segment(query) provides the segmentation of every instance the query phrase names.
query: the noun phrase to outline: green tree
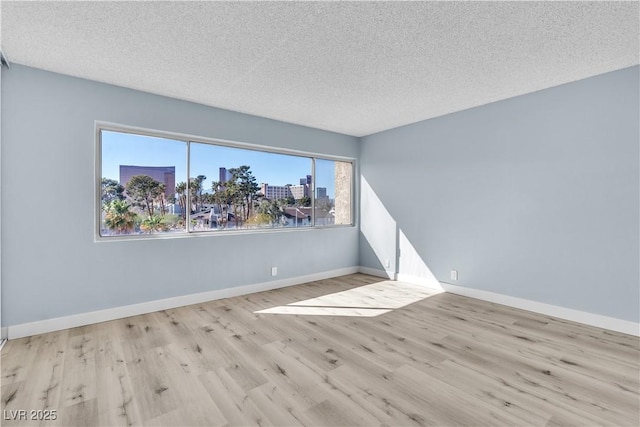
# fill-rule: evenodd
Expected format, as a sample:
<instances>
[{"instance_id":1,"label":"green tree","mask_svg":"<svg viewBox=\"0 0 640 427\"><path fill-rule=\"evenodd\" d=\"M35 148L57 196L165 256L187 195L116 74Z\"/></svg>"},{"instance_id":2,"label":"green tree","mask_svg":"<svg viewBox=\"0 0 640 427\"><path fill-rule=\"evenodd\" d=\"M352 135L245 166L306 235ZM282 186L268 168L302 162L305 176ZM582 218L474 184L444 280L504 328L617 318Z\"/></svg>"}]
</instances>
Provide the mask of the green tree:
<instances>
[{"instance_id":1,"label":"green tree","mask_svg":"<svg viewBox=\"0 0 640 427\"><path fill-rule=\"evenodd\" d=\"M296 201L294 197L293 196L289 196L281 200L287 205L285 206L294 206L296 203Z\"/></svg>"},{"instance_id":2,"label":"green tree","mask_svg":"<svg viewBox=\"0 0 640 427\"><path fill-rule=\"evenodd\" d=\"M223 197L228 207L231 207L234 216L236 227L238 227L244 210L244 206L246 202L241 191L239 181L231 179L225 183L221 190L220 197Z\"/></svg>"},{"instance_id":3,"label":"green tree","mask_svg":"<svg viewBox=\"0 0 640 427\"><path fill-rule=\"evenodd\" d=\"M246 222L245 224L249 225L250 226L267 226L272 224L271 217L267 214L256 211L252 215Z\"/></svg>"},{"instance_id":4,"label":"green tree","mask_svg":"<svg viewBox=\"0 0 640 427\"><path fill-rule=\"evenodd\" d=\"M107 203L113 200L125 200L126 196L124 194L125 189L118 181L103 177L101 181L101 198L102 202Z\"/></svg>"},{"instance_id":5,"label":"green tree","mask_svg":"<svg viewBox=\"0 0 640 427\"><path fill-rule=\"evenodd\" d=\"M228 169L231 176L231 188L235 191L243 210L243 219L247 220L251 214L251 207L258 191L260 190L260 186L258 185L255 177L250 169L250 166L244 165L235 168Z\"/></svg>"},{"instance_id":6,"label":"green tree","mask_svg":"<svg viewBox=\"0 0 640 427\"><path fill-rule=\"evenodd\" d=\"M302 198L298 200L298 203L300 207L310 207L311 205L311 198L308 196L303 196Z\"/></svg>"},{"instance_id":7,"label":"green tree","mask_svg":"<svg viewBox=\"0 0 640 427\"><path fill-rule=\"evenodd\" d=\"M171 204L175 204L176 202L176 200L175 193L171 193L167 196L165 196L165 199L166 203ZM168 215L169 213L169 207L167 204L166 209L166 214L164 215Z\"/></svg>"},{"instance_id":8,"label":"green tree","mask_svg":"<svg viewBox=\"0 0 640 427\"><path fill-rule=\"evenodd\" d=\"M261 218L268 218L269 224L273 225L279 223L280 219L284 214L284 207L286 206L286 202L282 202L286 199L280 200L262 200L258 205L256 210L257 214L261 215L260 219Z\"/></svg>"},{"instance_id":9,"label":"green tree","mask_svg":"<svg viewBox=\"0 0 640 427\"><path fill-rule=\"evenodd\" d=\"M198 212L202 209L203 200L203 183L206 179L206 175L199 175L195 178L191 178L189 186L190 186L190 191L193 202L195 206L194 207L195 211Z\"/></svg>"},{"instance_id":10,"label":"green tree","mask_svg":"<svg viewBox=\"0 0 640 427\"><path fill-rule=\"evenodd\" d=\"M230 197L229 193L225 185L217 180L212 183L212 191L213 191L211 196L213 204L215 204L219 213L221 217L218 223L218 228L223 228L227 221L227 216L226 214L232 201Z\"/></svg>"},{"instance_id":11,"label":"green tree","mask_svg":"<svg viewBox=\"0 0 640 427\"><path fill-rule=\"evenodd\" d=\"M136 217L136 214L130 210L131 206L124 200L114 199L104 205L105 217L105 226L117 234L127 234L133 231Z\"/></svg>"},{"instance_id":12,"label":"green tree","mask_svg":"<svg viewBox=\"0 0 640 427\"><path fill-rule=\"evenodd\" d=\"M134 175L129 181L126 186L127 193L135 205L146 211L149 217L154 215L154 202L161 196L162 190L162 184L151 177L146 175Z\"/></svg>"},{"instance_id":13,"label":"green tree","mask_svg":"<svg viewBox=\"0 0 640 427\"><path fill-rule=\"evenodd\" d=\"M154 232L165 231L167 228L163 221L162 217L155 215L151 215L153 216L149 216L142 221L140 227L142 230L150 234Z\"/></svg>"},{"instance_id":14,"label":"green tree","mask_svg":"<svg viewBox=\"0 0 640 427\"><path fill-rule=\"evenodd\" d=\"M198 198L199 184L195 178L191 178L189 181L189 191L190 195L189 200L190 200L188 208L191 213L198 212Z\"/></svg>"},{"instance_id":15,"label":"green tree","mask_svg":"<svg viewBox=\"0 0 640 427\"><path fill-rule=\"evenodd\" d=\"M213 195L212 193L203 193L202 198L202 204L214 204L214 200Z\"/></svg>"},{"instance_id":16,"label":"green tree","mask_svg":"<svg viewBox=\"0 0 640 427\"><path fill-rule=\"evenodd\" d=\"M160 191L156 199L160 207L160 212L161 216L163 216L167 213L166 198L166 184L162 183L160 183Z\"/></svg>"}]
</instances>

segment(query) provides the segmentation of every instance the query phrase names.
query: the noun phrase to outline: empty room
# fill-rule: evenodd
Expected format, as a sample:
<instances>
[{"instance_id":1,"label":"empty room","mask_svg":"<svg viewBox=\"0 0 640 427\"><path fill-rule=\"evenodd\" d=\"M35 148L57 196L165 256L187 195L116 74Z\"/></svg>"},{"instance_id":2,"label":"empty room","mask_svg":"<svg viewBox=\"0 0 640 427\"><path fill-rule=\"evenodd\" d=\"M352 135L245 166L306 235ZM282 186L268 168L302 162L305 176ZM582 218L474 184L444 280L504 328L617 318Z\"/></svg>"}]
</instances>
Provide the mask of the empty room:
<instances>
[{"instance_id":1,"label":"empty room","mask_svg":"<svg viewBox=\"0 0 640 427\"><path fill-rule=\"evenodd\" d=\"M19 426L640 426L640 2L425 2L0 1L0 10L0 425Z\"/></svg>"}]
</instances>

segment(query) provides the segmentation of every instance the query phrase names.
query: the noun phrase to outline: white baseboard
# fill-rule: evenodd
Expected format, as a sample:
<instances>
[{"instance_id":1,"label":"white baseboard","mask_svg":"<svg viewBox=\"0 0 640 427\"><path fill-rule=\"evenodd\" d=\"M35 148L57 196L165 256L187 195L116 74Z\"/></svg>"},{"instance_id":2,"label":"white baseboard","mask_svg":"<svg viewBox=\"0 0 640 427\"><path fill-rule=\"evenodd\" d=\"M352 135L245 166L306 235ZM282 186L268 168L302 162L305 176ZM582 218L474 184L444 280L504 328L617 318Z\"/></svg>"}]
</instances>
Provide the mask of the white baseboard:
<instances>
[{"instance_id":1,"label":"white baseboard","mask_svg":"<svg viewBox=\"0 0 640 427\"><path fill-rule=\"evenodd\" d=\"M448 292L481 300L500 304L562 319L610 330L640 337L640 324L624 320L548 304L478 289L469 288L444 282L439 282L426 278L376 269L361 266L359 271L362 273L404 282L421 285L434 290Z\"/></svg>"},{"instance_id":2,"label":"white baseboard","mask_svg":"<svg viewBox=\"0 0 640 427\"><path fill-rule=\"evenodd\" d=\"M435 290L442 290L452 293L555 317L640 337L640 324L610 317L547 304L477 289L464 287L443 282L439 282L440 287L425 278L401 274L396 275L394 272L360 266L339 269L297 277L187 295L113 308L5 327L0 329L0 337L13 339L81 326L194 304L291 286L360 272L382 278L423 285Z\"/></svg>"},{"instance_id":3,"label":"white baseboard","mask_svg":"<svg viewBox=\"0 0 640 427\"><path fill-rule=\"evenodd\" d=\"M13 339L102 322L123 318L215 300L286 287L360 272L360 267L348 267L339 269L302 276L266 282L175 297L84 313L11 326L7 327L7 339Z\"/></svg>"},{"instance_id":4,"label":"white baseboard","mask_svg":"<svg viewBox=\"0 0 640 427\"><path fill-rule=\"evenodd\" d=\"M440 282L438 282L436 278L430 279L417 276L410 275L398 273L397 276L397 280L400 281L412 284L421 285L433 290L442 292L444 290Z\"/></svg>"},{"instance_id":5,"label":"white baseboard","mask_svg":"<svg viewBox=\"0 0 640 427\"><path fill-rule=\"evenodd\" d=\"M444 291L481 300L500 304L537 313L588 325L636 336L640 336L640 323L636 323L629 321L581 311L534 301L505 295L477 289L469 288L451 284L444 282L440 282Z\"/></svg>"},{"instance_id":6,"label":"white baseboard","mask_svg":"<svg viewBox=\"0 0 640 427\"><path fill-rule=\"evenodd\" d=\"M365 274L388 279L392 280L396 280L396 277L394 272L371 268L369 267L360 266L359 268L359 272Z\"/></svg>"}]
</instances>

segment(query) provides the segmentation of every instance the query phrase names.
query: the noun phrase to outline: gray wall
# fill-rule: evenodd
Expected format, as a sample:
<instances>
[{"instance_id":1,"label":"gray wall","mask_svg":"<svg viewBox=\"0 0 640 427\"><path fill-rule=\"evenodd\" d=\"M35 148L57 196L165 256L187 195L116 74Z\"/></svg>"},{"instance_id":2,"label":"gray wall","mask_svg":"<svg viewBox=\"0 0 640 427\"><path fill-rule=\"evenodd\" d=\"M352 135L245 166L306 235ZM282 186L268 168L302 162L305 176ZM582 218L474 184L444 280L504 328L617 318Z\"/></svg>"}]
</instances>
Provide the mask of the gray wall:
<instances>
[{"instance_id":1,"label":"gray wall","mask_svg":"<svg viewBox=\"0 0 640 427\"><path fill-rule=\"evenodd\" d=\"M158 299L269 281L271 265L278 265L280 279L358 265L419 277L435 276L437 280L638 322L639 279L639 66L365 137L359 143L355 138L208 107L15 65L2 72L0 180L2 232L2 327ZM351 228L136 241L94 242L94 120L350 157L360 158L361 231ZM450 269L459 269L459 281L449 280Z\"/></svg>"},{"instance_id":2,"label":"gray wall","mask_svg":"<svg viewBox=\"0 0 640 427\"><path fill-rule=\"evenodd\" d=\"M361 213L360 264L384 270L384 259L392 259L389 270L418 277L432 274L441 281L631 321L639 322L639 193L639 66L629 68L364 137L360 148L361 186ZM459 281L449 280L452 268L459 270Z\"/></svg>"},{"instance_id":3,"label":"gray wall","mask_svg":"<svg viewBox=\"0 0 640 427\"><path fill-rule=\"evenodd\" d=\"M2 325L7 326L164 298L269 281L271 266L278 266L277 280L353 266L358 264L358 229L350 228L131 241L94 242L94 120L100 120L160 130L350 157L357 157L359 143L356 138L213 108L57 74L17 65L2 74L2 177Z\"/></svg>"}]
</instances>

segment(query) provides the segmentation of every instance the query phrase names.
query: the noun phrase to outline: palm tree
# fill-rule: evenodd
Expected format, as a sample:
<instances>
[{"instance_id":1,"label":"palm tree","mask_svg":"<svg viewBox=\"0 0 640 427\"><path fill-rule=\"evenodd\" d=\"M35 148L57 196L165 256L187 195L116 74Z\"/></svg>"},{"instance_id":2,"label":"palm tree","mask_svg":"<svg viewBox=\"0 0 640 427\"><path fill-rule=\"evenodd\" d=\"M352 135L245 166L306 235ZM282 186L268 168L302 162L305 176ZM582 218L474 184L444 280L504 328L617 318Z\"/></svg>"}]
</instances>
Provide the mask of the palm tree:
<instances>
[{"instance_id":1,"label":"palm tree","mask_svg":"<svg viewBox=\"0 0 640 427\"><path fill-rule=\"evenodd\" d=\"M159 187L159 191L157 196L156 199L160 207L160 212L161 216L164 216L167 212L165 188L166 190L166 184L162 183L160 183Z\"/></svg>"},{"instance_id":2,"label":"palm tree","mask_svg":"<svg viewBox=\"0 0 640 427\"><path fill-rule=\"evenodd\" d=\"M203 182L208 178L204 175L199 175L195 178L198 183L198 198L200 202L200 206L202 209L203 202L203 198L202 194L203 190Z\"/></svg>"},{"instance_id":3,"label":"palm tree","mask_svg":"<svg viewBox=\"0 0 640 427\"><path fill-rule=\"evenodd\" d=\"M190 190L191 196L195 205L195 211L198 212L202 209L202 201L203 183L206 179L206 175L199 175L195 178L191 178L189 186Z\"/></svg>"},{"instance_id":4,"label":"palm tree","mask_svg":"<svg viewBox=\"0 0 640 427\"><path fill-rule=\"evenodd\" d=\"M115 199L105 204L105 226L117 234L128 234L134 230L136 214L130 210L131 205L130 205L124 200Z\"/></svg>"},{"instance_id":5,"label":"palm tree","mask_svg":"<svg viewBox=\"0 0 640 427\"><path fill-rule=\"evenodd\" d=\"M181 182L176 185L175 191L178 196L178 201L180 208L182 219L186 221L187 198L187 185L185 182Z\"/></svg>"},{"instance_id":6,"label":"palm tree","mask_svg":"<svg viewBox=\"0 0 640 427\"><path fill-rule=\"evenodd\" d=\"M219 228L223 228L226 224L228 220L228 214L233 198L231 192L227 186L223 182L215 181L212 184L212 199L213 203L217 205L220 216Z\"/></svg>"},{"instance_id":7,"label":"palm tree","mask_svg":"<svg viewBox=\"0 0 640 427\"><path fill-rule=\"evenodd\" d=\"M150 234L154 232L161 231L166 231L166 226L163 221L162 217L155 215L149 216L142 221L140 228L144 231Z\"/></svg>"}]
</instances>

